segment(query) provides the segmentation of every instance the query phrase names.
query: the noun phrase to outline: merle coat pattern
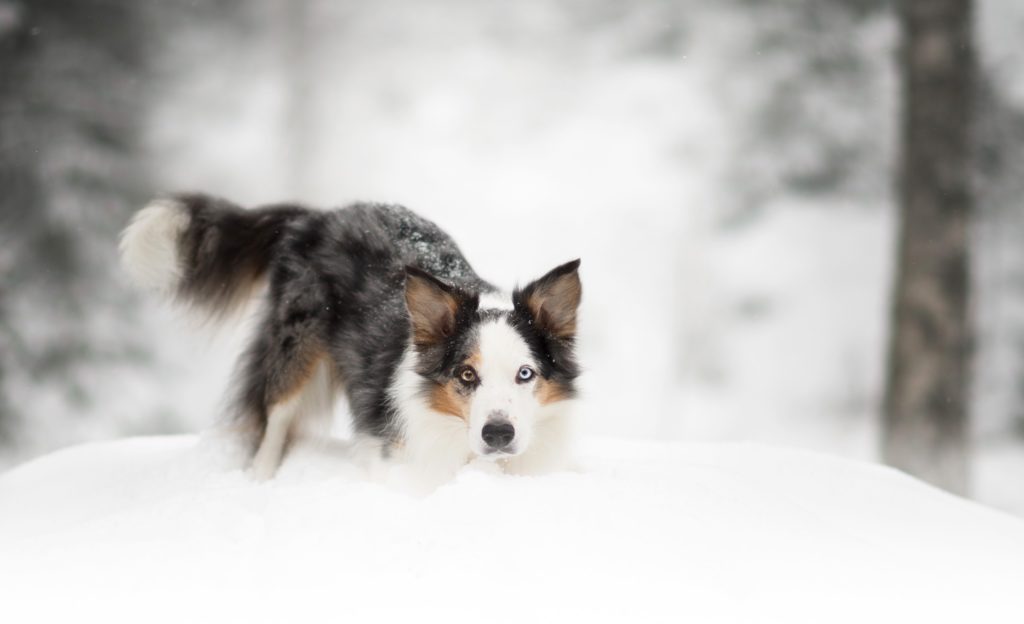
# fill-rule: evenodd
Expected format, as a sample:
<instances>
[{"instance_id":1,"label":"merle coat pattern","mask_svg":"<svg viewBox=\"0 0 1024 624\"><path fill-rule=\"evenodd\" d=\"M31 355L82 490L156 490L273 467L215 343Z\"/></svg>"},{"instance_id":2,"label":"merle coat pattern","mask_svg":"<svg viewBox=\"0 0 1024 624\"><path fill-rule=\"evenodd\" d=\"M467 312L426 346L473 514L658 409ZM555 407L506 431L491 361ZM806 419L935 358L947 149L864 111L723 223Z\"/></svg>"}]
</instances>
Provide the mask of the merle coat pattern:
<instances>
[{"instance_id":1,"label":"merle coat pattern","mask_svg":"<svg viewBox=\"0 0 1024 624\"><path fill-rule=\"evenodd\" d=\"M273 473L297 413L282 417L280 431L272 432L275 409L294 403L289 412L303 412L298 400L319 374L326 408L337 390L346 393L356 432L380 441L384 450L409 444L410 429L402 426L417 411L456 414L468 420L474 386L457 377L480 354L482 327L498 323L514 332L529 354L519 371L521 383L525 367L537 374L538 410L573 399L578 369L574 355L576 309L579 303L578 260L561 266L524 288L515 290L502 307L489 307L479 302L503 296L495 287L477 275L452 239L435 224L402 206L362 203L331 211L315 211L290 203L247 210L221 199L199 194L180 194L155 201L138 214L121 239L124 262L138 279L214 316L221 316L248 300L264 282L268 293L257 327L237 366L232 412L261 452L269 446L266 472ZM491 410L487 419L510 418L503 409ZM414 389L395 388L411 379Z\"/></svg>"}]
</instances>

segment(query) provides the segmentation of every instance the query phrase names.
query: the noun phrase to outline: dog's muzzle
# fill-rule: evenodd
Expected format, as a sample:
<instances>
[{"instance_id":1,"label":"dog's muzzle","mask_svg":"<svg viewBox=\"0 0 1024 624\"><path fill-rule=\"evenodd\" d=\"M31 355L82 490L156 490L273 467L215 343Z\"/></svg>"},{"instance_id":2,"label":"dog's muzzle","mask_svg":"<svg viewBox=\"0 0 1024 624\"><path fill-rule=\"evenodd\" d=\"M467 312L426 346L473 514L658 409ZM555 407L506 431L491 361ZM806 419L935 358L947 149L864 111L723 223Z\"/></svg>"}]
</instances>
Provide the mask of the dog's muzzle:
<instances>
[{"instance_id":1,"label":"dog's muzzle","mask_svg":"<svg viewBox=\"0 0 1024 624\"><path fill-rule=\"evenodd\" d=\"M494 412L487 423L482 430L482 437L489 450L499 451L507 449L513 441L515 437L515 428L508 419L506 413L502 412Z\"/></svg>"}]
</instances>

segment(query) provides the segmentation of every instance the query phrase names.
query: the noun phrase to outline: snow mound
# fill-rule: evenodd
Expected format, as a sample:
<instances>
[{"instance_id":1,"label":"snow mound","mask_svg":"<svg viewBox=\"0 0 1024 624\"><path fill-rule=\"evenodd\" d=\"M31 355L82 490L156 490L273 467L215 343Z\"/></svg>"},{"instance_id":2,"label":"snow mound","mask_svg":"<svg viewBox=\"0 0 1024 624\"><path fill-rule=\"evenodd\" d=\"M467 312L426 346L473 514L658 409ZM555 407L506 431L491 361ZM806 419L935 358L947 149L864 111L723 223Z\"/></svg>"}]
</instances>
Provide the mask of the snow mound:
<instances>
[{"instance_id":1,"label":"snow mound","mask_svg":"<svg viewBox=\"0 0 1024 624\"><path fill-rule=\"evenodd\" d=\"M594 441L585 446L581 470L542 477L511 477L468 466L454 482L422 497L370 480L334 448L309 445L297 447L274 482L254 483L238 469L239 461L217 439L175 436L90 444L55 453L0 475L0 578L5 614L23 614L7 621L78 621L101 615L105 621L433 621L452 621L793 622L1024 621L1024 522L943 493L889 469L814 454L747 445L691 445Z\"/></svg>"}]
</instances>

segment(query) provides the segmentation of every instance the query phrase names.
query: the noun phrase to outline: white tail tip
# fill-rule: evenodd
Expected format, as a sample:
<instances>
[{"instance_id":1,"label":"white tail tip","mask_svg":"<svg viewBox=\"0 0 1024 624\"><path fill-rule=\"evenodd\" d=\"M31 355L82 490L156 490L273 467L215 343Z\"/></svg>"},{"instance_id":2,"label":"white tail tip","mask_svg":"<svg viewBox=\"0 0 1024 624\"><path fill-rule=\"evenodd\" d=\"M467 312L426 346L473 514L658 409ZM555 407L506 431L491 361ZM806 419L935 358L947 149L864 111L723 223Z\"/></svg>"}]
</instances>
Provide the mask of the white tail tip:
<instances>
[{"instance_id":1,"label":"white tail tip","mask_svg":"<svg viewBox=\"0 0 1024 624\"><path fill-rule=\"evenodd\" d=\"M181 281L183 274L182 260L178 250L179 239L189 225L190 217L185 205L175 199L155 199L136 214L121 235L119 246L122 265L135 283L142 287L164 293L171 294Z\"/></svg>"}]
</instances>

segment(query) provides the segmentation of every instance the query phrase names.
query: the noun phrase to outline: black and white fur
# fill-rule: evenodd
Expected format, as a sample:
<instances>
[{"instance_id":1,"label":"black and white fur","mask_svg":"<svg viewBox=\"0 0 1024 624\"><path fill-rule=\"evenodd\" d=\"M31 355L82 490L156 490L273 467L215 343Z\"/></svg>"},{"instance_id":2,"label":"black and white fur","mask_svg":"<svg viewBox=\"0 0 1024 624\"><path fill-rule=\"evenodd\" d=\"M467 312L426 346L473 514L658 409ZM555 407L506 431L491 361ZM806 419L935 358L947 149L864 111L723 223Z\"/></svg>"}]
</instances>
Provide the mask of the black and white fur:
<instances>
[{"instance_id":1,"label":"black and white fur","mask_svg":"<svg viewBox=\"0 0 1024 624\"><path fill-rule=\"evenodd\" d=\"M574 354L577 309L581 293L577 260L558 267L524 287L504 295L476 274L449 236L435 224L398 205L357 204L333 211L316 211L287 203L246 210L222 199L196 194L183 194L156 200L137 213L122 235L120 248L124 265L137 282L218 317L243 304L265 283L267 295L258 325L238 363L232 401L235 420L251 436L254 453L251 469L259 479L273 476L301 420L315 413L330 413L340 391L347 396L356 434L370 440L384 455L407 461L420 473L445 478L476 457L492 459L509 473L534 473L556 468L565 462L569 409L576 394L577 363Z\"/></svg>"}]
</instances>

